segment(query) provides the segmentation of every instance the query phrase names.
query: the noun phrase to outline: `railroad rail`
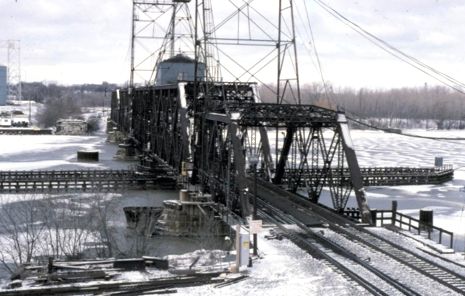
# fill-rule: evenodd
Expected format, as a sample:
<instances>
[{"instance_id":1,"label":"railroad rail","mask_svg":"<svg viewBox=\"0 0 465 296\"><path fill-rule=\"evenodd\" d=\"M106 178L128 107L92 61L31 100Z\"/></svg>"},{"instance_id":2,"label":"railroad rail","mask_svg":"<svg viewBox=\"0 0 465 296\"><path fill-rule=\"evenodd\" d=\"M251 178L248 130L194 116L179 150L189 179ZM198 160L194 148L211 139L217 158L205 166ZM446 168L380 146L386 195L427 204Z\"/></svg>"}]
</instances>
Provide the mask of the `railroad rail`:
<instances>
[{"instance_id":1,"label":"railroad rail","mask_svg":"<svg viewBox=\"0 0 465 296\"><path fill-rule=\"evenodd\" d=\"M131 170L40 170L36 171L0 171L0 193L12 193L45 192L49 193L68 192L115 192L123 190L132 189L167 188L173 188L176 184L176 178L163 172L157 173L141 173Z\"/></svg>"},{"instance_id":2,"label":"railroad rail","mask_svg":"<svg viewBox=\"0 0 465 296\"><path fill-rule=\"evenodd\" d=\"M426 293L425 283L440 293L449 294L457 293L461 295L465 294L465 266L457 266L445 261L440 261L435 257L400 245L392 239L390 240L372 232L367 227L353 222L329 210L311 203L298 196L292 194L268 183L260 182L257 188L257 194L260 200L261 213L267 218L273 219L283 231L290 235L290 239L295 241L305 249L312 253L318 254L314 246L344 266L340 270L353 280L375 295L393 295L397 294L418 295ZM298 231L293 228L286 228L285 224L294 224L298 226ZM373 284L382 291L372 291L373 287L365 287ZM360 278L367 278L369 283L360 283ZM310 220L316 221L312 224L308 224ZM372 276L365 275L368 271ZM344 256L344 260L337 256ZM356 276L349 274L355 272ZM350 272L344 271L350 268ZM358 280L353 278L359 276ZM374 275L377 280L373 280Z\"/></svg>"},{"instance_id":3,"label":"railroad rail","mask_svg":"<svg viewBox=\"0 0 465 296\"><path fill-rule=\"evenodd\" d=\"M382 273L373 268L369 263L343 248L331 243L325 242L326 246L323 245L320 237L316 233L306 230L306 226L289 216L284 214L276 208L268 204L265 204L262 200L258 203L264 210L260 210L260 215L271 222L277 225L282 232L292 241L301 248L309 253L315 258L319 259L325 265L343 274L346 279L355 283L356 286L364 289L373 295L379 295L386 296L398 294L399 292L405 295L413 295L417 296L421 295L408 287L389 276ZM297 224L304 232L289 230L285 225L288 224ZM371 272L371 277L366 275ZM374 275L378 279L373 279Z\"/></svg>"}]
</instances>

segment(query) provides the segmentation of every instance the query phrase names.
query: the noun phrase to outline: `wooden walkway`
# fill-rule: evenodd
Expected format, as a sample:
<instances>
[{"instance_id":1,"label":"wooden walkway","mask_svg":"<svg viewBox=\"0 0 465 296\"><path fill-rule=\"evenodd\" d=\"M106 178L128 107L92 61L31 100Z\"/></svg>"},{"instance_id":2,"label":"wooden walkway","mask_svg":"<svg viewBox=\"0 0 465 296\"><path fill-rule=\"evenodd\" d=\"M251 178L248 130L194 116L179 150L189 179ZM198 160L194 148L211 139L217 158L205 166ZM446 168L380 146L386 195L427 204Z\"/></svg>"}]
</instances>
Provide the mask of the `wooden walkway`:
<instances>
[{"instance_id":1,"label":"wooden walkway","mask_svg":"<svg viewBox=\"0 0 465 296\"><path fill-rule=\"evenodd\" d=\"M361 168L361 172L364 184L364 186L388 186L411 185L440 184L452 180L454 172L452 166L445 166L441 167L423 168L399 167L383 167ZM322 169L306 170L305 171L291 170L287 170L283 179L283 185L292 180L302 180L304 185L306 181L313 184L319 182L325 174ZM334 184L343 185L350 183L350 173L348 169L342 169L332 168L328 172L324 181L326 185L331 181ZM331 180L329 178L331 175Z\"/></svg>"},{"instance_id":2,"label":"wooden walkway","mask_svg":"<svg viewBox=\"0 0 465 296\"><path fill-rule=\"evenodd\" d=\"M395 167L379 168L362 168L362 175L364 180L365 186L388 186L409 185L440 184L452 180L454 172L452 166L443 166L445 167L422 168Z\"/></svg>"},{"instance_id":3,"label":"wooden walkway","mask_svg":"<svg viewBox=\"0 0 465 296\"><path fill-rule=\"evenodd\" d=\"M154 189L159 188L163 189L174 188L176 184L176 176L168 175L162 170L156 173L142 173L131 170L40 170L36 171L0 171L0 193L49 193L72 192L117 192L132 189ZM385 167L381 168L361 168L365 186L386 186L407 185L438 184L453 180L453 167L427 168ZM330 173L332 177L332 182L341 185L347 184L350 180L350 175L348 170L332 169ZM322 174L321 170L300 172L299 177L309 182L313 182ZM296 172L289 170L285 174L284 184L291 178L297 178ZM330 179L325 179L326 184Z\"/></svg>"},{"instance_id":4,"label":"wooden walkway","mask_svg":"<svg viewBox=\"0 0 465 296\"><path fill-rule=\"evenodd\" d=\"M73 192L116 192L131 189L175 188L176 183L176 177L163 174L158 174L140 173L130 170L72 170L58 171L52 170L48 171L41 170L37 171L0 171L0 193L46 193Z\"/></svg>"}]
</instances>

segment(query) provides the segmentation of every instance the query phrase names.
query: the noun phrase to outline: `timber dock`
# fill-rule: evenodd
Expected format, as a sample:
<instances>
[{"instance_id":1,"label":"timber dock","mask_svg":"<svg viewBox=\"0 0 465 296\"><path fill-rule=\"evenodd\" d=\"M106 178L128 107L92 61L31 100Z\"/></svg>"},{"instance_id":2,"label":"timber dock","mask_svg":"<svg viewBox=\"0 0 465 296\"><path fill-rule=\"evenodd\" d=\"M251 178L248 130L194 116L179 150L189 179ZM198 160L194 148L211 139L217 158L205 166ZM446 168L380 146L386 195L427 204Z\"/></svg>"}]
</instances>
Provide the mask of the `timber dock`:
<instances>
[{"instance_id":1,"label":"timber dock","mask_svg":"<svg viewBox=\"0 0 465 296\"><path fill-rule=\"evenodd\" d=\"M37 171L0 171L0 193L30 193L45 192L49 193L70 192L115 192L130 189L172 188L176 186L176 177L164 174L145 173L141 173L131 170L65 170L61 171L55 170L41 170Z\"/></svg>"}]
</instances>

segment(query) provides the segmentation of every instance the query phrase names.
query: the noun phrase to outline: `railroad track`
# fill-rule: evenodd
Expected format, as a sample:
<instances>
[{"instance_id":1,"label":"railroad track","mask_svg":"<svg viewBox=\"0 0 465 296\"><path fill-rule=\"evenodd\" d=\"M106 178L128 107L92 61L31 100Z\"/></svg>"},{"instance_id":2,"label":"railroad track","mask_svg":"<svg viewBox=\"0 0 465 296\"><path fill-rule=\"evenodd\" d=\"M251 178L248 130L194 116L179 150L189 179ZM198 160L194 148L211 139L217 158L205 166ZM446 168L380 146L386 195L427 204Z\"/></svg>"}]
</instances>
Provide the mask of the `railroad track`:
<instances>
[{"instance_id":1,"label":"railroad track","mask_svg":"<svg viewBox=\"0 0 465 296\"><path fill-rule=\"evenodd\" d=\"M337 214L308 202L285 191L281 190L270 184L261 183L258 188L259 203L262 210L260 214L274 222L292 240L301 247L318 258L323 258L353 281L375 295L424 295L430 293L430 295L465 295L465 269L446 262L441 262L432 256L415 252L377 235ZM320 220L325 226L321 228L310 227L301 219L305 215L312 216ZM298 231L286 228L285 224L294 224L298 226Z\"/></svg>"},{"instance_id":2,"label":"railroad track","mask_svg":"<svg viewBox=\"0 0 465 296\"><path fill-rule=\"evenodd\" d=\"M323 264L336 271L346 278L373 295L381 295L385 296L398 295L421 295L413 290L395 280L389 276L380 273L354 254L335 245L328 246L328 243L323 241L315 234L307 230L305 226L290 216L285 215L275 208L260 201L259 203L262 208L266 208L266 211L260 211L260 215L274 223L284 232L286 236L297 245L308 252L315 258L321 260ZM297 224L304 232L293 231L284 226L287 224Z\"/></svg>"},{"instance_id":3,"label":"railroad track","mask_svg":"<svg viewBox=\"0 0 465 296\"><path fill-rule=\"evenodd\" d=\"M368 232L364 229L358 229L354 227L346 227L348 228L334 229L348 239L355 242L362 244L365 248L368 247L375 251L381 253L386 257L396 261L403 265L407 266L411 269L426 276L456 292L461 294L465 294L465 268L462 268L463 275L439 263L430 259L426 256L422 256L402 246L387 240L373 233Z\"/></svg>"}]
</instances>

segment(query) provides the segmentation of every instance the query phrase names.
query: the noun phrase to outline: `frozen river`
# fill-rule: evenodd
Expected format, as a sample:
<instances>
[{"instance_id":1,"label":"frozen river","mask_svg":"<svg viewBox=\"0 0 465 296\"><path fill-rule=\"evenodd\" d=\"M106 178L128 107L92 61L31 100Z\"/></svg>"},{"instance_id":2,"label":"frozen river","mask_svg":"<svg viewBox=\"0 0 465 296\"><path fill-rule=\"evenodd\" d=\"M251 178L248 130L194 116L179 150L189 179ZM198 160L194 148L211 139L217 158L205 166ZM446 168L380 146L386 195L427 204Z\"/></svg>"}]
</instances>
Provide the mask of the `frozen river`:
<instances>
[{"instance_id":1,"label":"frozen river","mask_svg":"<svg viewBox=\"0 0 465 296\"><path fill-rule=\"evenodd\" d=\"M434 221L436 225L456 233L456 249L463 251L465 228L463 221L463 212L465 205L465 193L462 189L465 185L465 158L463 154L464 141L437 141L407 137L375 131L363 131L353 130L352 135L359 161L361 166L395 166L432 167L436 156L444 157L444 163L453 165L456 170L454 180L441 185L403 186L395 187L372 187L367 189L367 195L370 207L382 209L390 208L392 200L398 200L400 211L416 216L421 208L429 207L435 211ZM338 275L289 242L267 241L263 239L264 232L261 236L260 252L265 259L258 261L253 270L254 279L221 291L229 295L241 295L246 291L256 292L261 291L263 295L282 295L291 291L295 295L311 294L318 295L350 295L355 291ZM93 136L1 136L0 147L0 170L63 169L124 169L134 165L134 162L125 162L112 159L117 149L116 145L106 143L104 134ZM110 214L110 224L115 231L115 236L122 240L127 239L125 219L121 209L126 206L160 206L164 200L177 198L177 191L130 191L106 195L105 200L111 200ZM200 240L179 240L166 238L161 241L156 239L151 240L148 255L163 255L169 253L183 253L205 247ZM79 163L76 159L76 152L82 149L99 150L101 160L97 163ZM465 137L465 131L408 131L408 132L440 137ZM184 295L214 295L217 291L208 286L178 291ZM348 206L355 206L355 198L351 198ZM322 201L330 202L328 198L323 197Z\"/></svg>"}]
</instances>

